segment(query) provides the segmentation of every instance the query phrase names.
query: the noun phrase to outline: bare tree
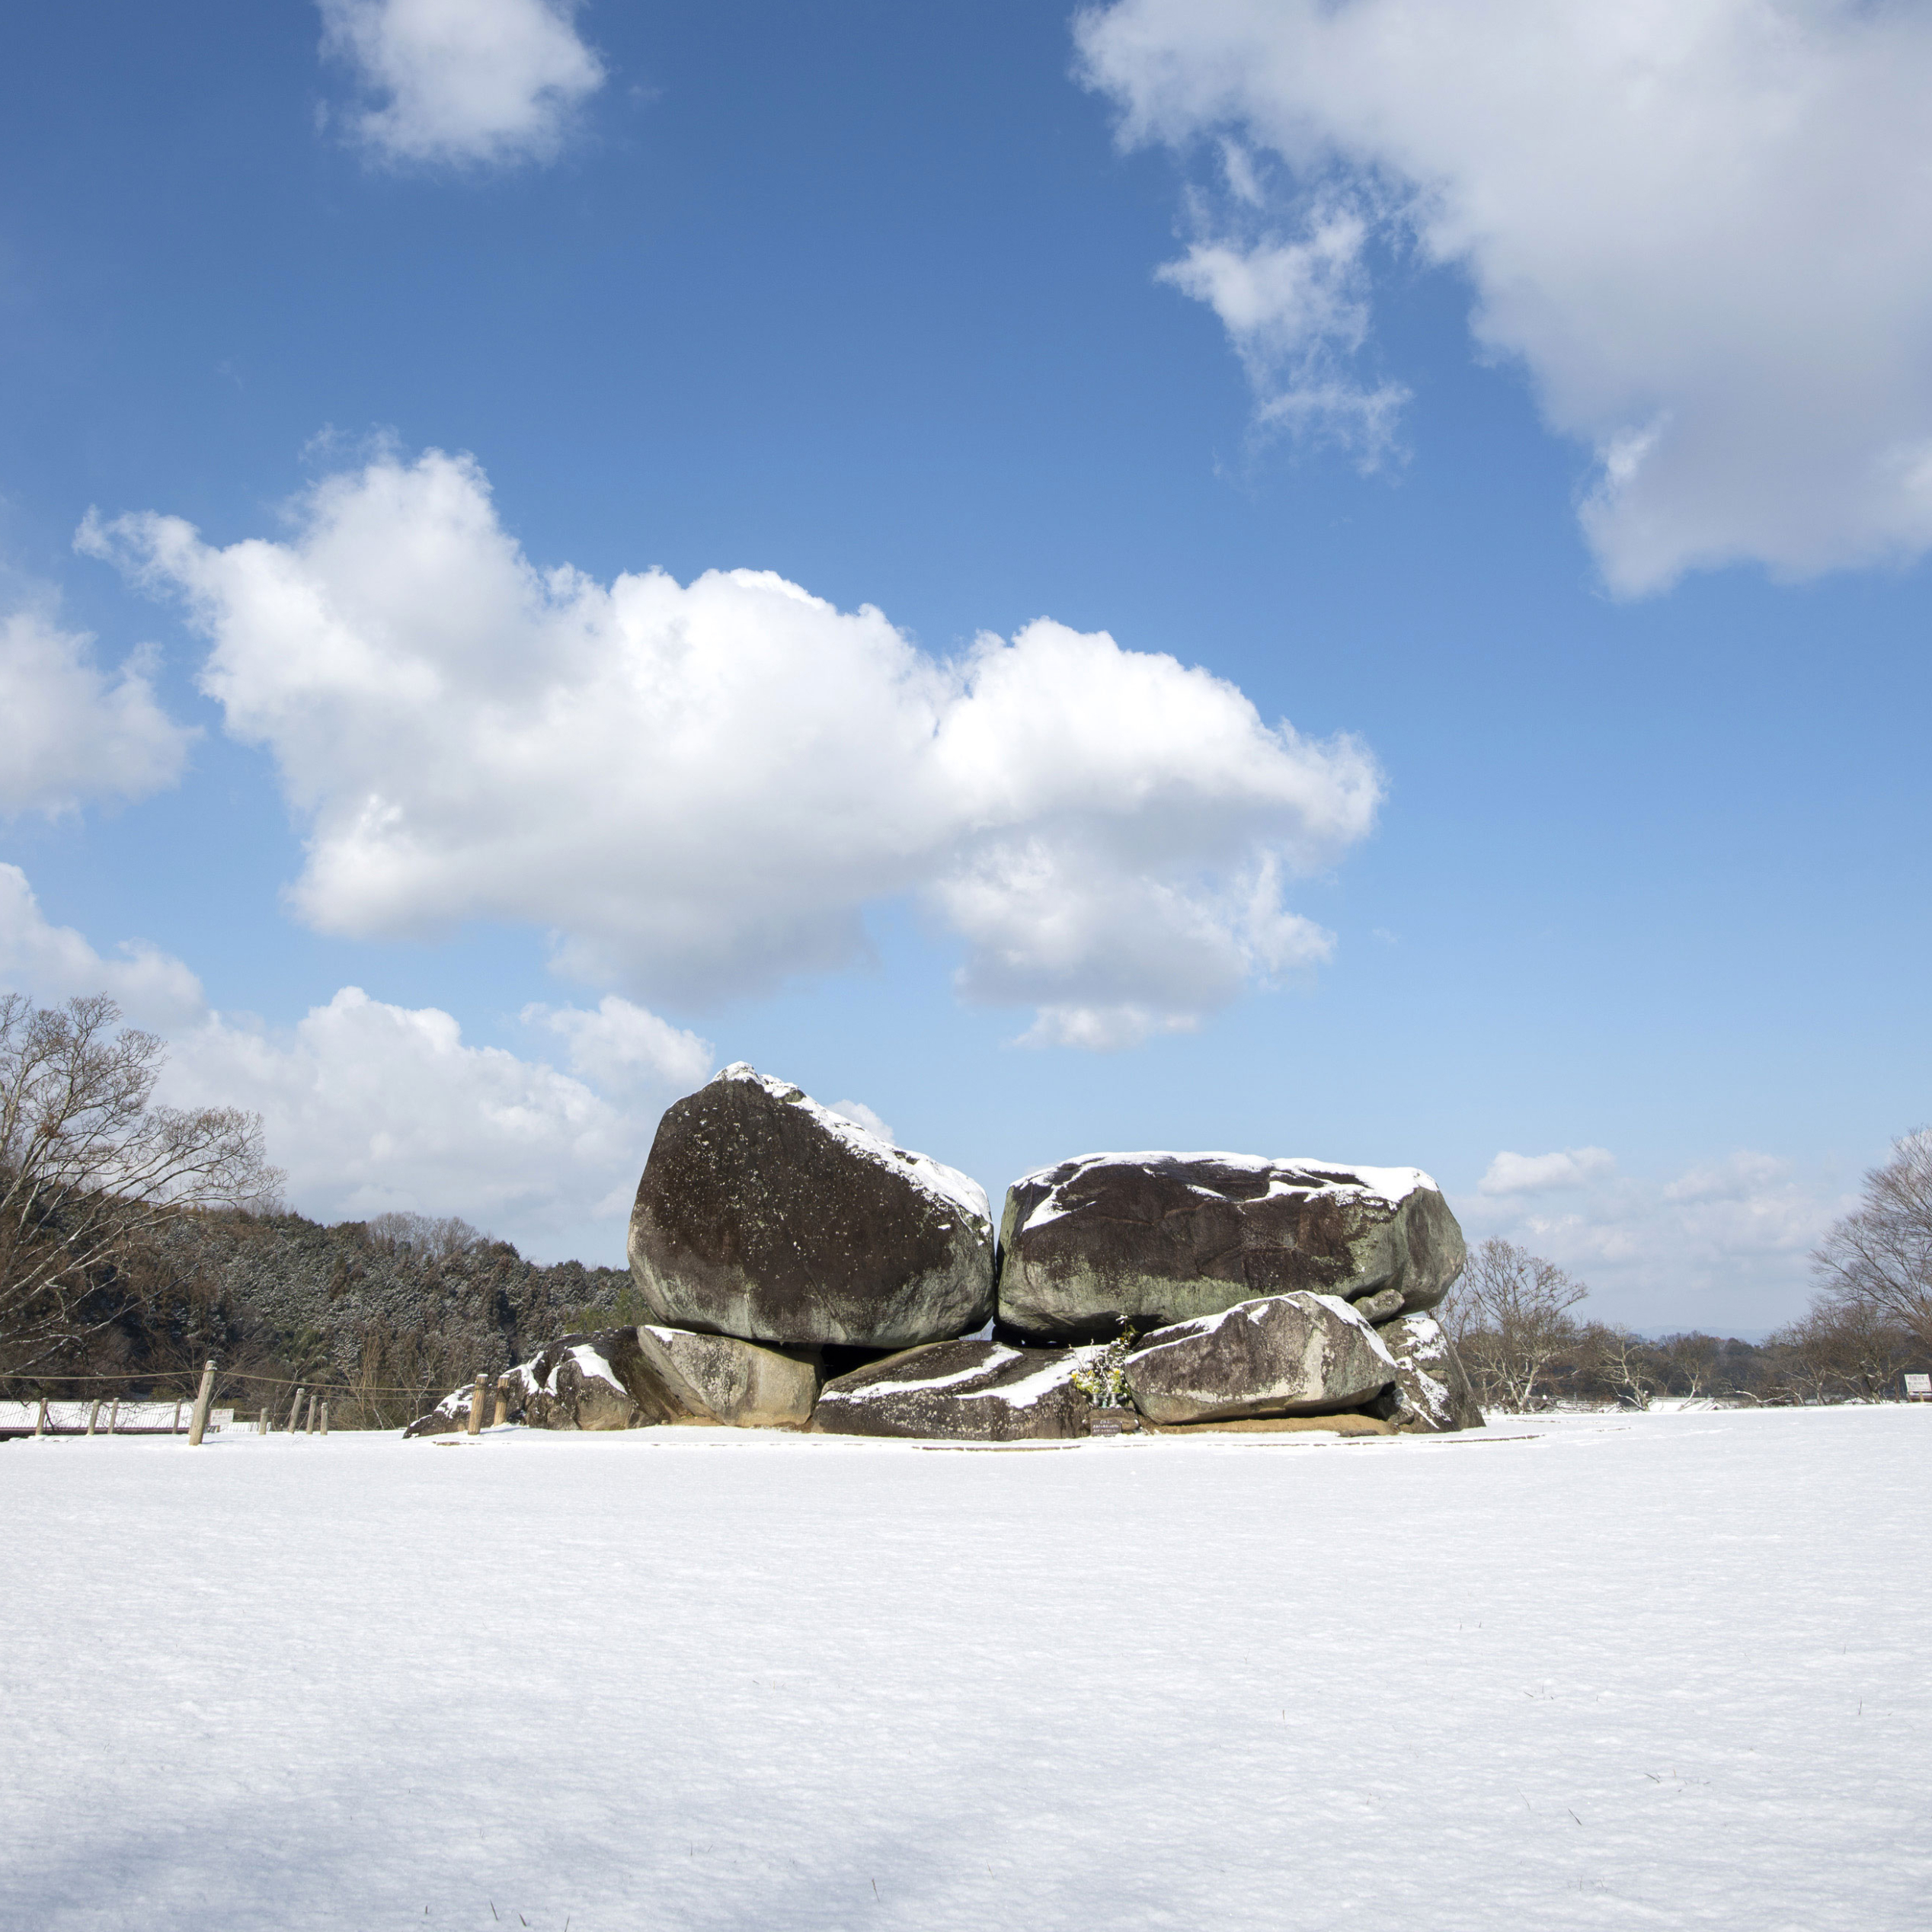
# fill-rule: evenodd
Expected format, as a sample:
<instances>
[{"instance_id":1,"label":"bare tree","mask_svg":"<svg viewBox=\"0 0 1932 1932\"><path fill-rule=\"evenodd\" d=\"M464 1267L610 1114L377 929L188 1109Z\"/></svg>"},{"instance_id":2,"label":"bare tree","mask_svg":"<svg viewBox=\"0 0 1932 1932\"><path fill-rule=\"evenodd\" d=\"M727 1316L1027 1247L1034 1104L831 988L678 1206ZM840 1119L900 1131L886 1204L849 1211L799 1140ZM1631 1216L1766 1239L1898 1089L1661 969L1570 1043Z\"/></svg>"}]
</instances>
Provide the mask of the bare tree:
<instances>
[{"instance_id":1,"label":"bare tree","mask_svg":"<svg viewBox=\"0 0 1932 1932\"><path fill-rule=\"evenodd\" d=\"M1777 1399L1803 1405L1820 1404L1837 1399L1839 1394L1838 1350L1830 1321L1815 1307L1807 1316L1776 1332L1767 1339L1767 1351L1773 1360L1773 1383Z\"/></svg>"},{"instance_id":2,"label":"bare tree","mask_svg":"<svg viewBox=\"0 0 1932 1932\"><path fill-rule=\"evenodd\" d=\"M394 1210L374 1216L364 1223L371 1242L385 1242L396 1247L408 1246L431 1261L444 1261L488 1244L488 1238L461 1217L432 1217L417 1212Z\"/></svg>"},{"instance_id":3,"label":"bare tree","mask_svg":"<svg viewBox=\"0 0 1932 1932\"><path fill-rule=\"evenodd\" d=\"M1658 1347L1671 1393L1696 1399L1726 1389L1721 1361L1722 1344L1716 1337L1697 1331L1675 1333L1664 1337Z\"/></svg>"},{"instance_id":4,"label":"bare tree","mask_svg":"<svg viewBox=\"0 0 1932 1932\"><path fill-rule=\"evenodd\" d=\"M363 1330L360 1359L347 1378L347 1396L343 1406L344 1427L383 1429L401 1427L427 1412L446 1390L470 1378L475 1368L472 1352L449 1339L373 1323Z\"/></svg>"},{"instance_id":5,"label":"bare tree","mask_svg":"<svg viewBox=\"0 0 1932 1932\"><path fill-rule=\"evenodd\" d=\"M114 1316L90 1311L90 1299L105 1268L165 1219L200 1207L261 1205L277 1192L281 1176L265 1163L260 1117L230 1108L176 1109L152 1102L165 1049L155 1036L120 1025L120 1009L104 995L73 998L60 1008L38 1009L21 995L0 995L0 1370L17 1374L46 1367L80 1337Z\"/></svg>"},{"instance_id":6,"label":"bare tree","mask_svg":"<svg viewBox=\"0 0 1932 1932\"><path fill-rule=\"evenodd\" d=\"M1649 1409L1662 1384L1658 1352L1645 1339L1627 1329L1593 1323L1584 1333L1591 1367L1622 1405L1642 1411Z\"/></svg>"},{"instance_id":7,"label":"bare tree","mask_svg":"<svg viewBox=\"0 0 1932 1932\"><path fill-rule=\"evenodd\" d=\"M1840 1307L1861 1309L1910 1332L1924 1350L1932 1353L1932 1129L1921 1129L1895 1141L1892 1160L1866 1174L1863 1204L1834 1227L1812 1258L1827 1301Z\"/></svg>"},{"instance_id":8,"label":"bare tree","mask_svg":"<svg viewBox=\"0 0 1932 1932\"><path fill-rule=\"evenodd\" d=\"M1877 1401L1898 1393L1903 1373L1924 1358L1914 1333L1870 1304L1819 1297L1806 1316L1780 1330L1769 1339L1778 1381L1788 1396L1800 1402Z\"/></svg>"},{"instance_id":9,"label":"bare tree","mask_svg":"<svg viewBox=\"0 0 1932 1932\"><path fill-rule=\"evenodd\" d=\"M1568 1313L1589 1291L1556 1265L1499 1238L1486 1239L1470 1254L1466 1269L1447 1306L1448 1327L1467 1369L1477 1383L1485 1405L1520 1412L1533 1406L1537 1385L1552 1362L1575 1342L1577 1328Z\"/></svg>"},{"instance_id":10,"label":"bare tree","mask_svg":"<svg viewBox=\"0 0 1932 1932\"><path fill-rule=\"evenodd\" d=\"M1896 1396L1902 1392L1903 1374L1925 1361L1925 1351L1917 1335L1882 1306L1864 1303L1834 1309L1840 1355L1839 1377L1847 1393L1856 1400L1875 1402Z\"/></svg>"}]
</instances>

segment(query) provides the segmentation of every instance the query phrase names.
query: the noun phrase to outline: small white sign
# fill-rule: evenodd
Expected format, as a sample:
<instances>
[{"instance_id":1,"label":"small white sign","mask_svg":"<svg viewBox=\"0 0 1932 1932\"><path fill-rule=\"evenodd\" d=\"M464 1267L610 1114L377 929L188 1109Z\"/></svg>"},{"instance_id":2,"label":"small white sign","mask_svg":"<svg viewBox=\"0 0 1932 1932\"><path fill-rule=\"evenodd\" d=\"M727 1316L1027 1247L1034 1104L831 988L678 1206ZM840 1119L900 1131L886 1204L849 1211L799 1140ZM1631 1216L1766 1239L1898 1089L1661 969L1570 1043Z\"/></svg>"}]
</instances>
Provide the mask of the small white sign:
<instances>
[{"instance_id":1,"label":"small white sign","mask_svg":"<svg viewBox=\"0 0 1932 1932\"><path fill-rule=\"evenodd\" d=\"M1907 1399L1911 1400L1932 1400L1932 1374L1908 1373L1904 1377Z\"/></svg>"}]
</instances>

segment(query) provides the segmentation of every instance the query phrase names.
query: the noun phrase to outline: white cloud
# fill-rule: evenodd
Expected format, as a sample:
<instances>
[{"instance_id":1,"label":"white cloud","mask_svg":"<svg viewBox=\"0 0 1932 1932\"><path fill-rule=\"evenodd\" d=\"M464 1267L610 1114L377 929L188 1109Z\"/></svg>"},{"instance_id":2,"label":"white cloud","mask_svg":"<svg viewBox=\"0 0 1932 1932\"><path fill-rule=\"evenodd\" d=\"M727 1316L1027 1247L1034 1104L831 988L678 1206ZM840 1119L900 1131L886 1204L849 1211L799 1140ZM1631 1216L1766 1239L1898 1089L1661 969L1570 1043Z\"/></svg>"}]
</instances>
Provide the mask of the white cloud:
<instances>
[{"instance_id":1,"label":"white cloud","mask_svg":"<svg viewBox=\"0 0 1932 1932\"><path fill-rule=\"evenodd\" d=\"M375 103L352 116L355 132L376 152L392 162L503 164L553 156L560 146L573 110L603 84L604 69L574 28L574 0L321 0L325 53L349 63Z\"/></svg>"},{"instance_id":2,"label":"white cloud","mask_svg":"<svg viewBox=\"0 0 1932 1932\"><path fill-rule=\"evenodd\" d=\"M137 651L110 677L94 663L92 636L62 631L40 611L21 609L0 620L0 814L73 811L88 799L133 799L177 782L197 733L170 720L154 696L152 651Z\"/></svg>"},{"instance_id":3,"label":"white cloud","mask_svg":"<svg viewBox=\"0 0 1932 1932\"><path fill-rule=\"evenodd\" d=\"M531 1005L520 1016L526 1024L541 1026L566 1038L572 1070L608 1092L669 1088L674 1093L693 1089L707 1079L717 1063L712 1044L617 995L606 995L595 1009Z\"/></svg>"},{"instance_id":4,"label":"white cloud","mask_svg":"<svg viewBox=\"0 0 1932 1932\"><path fill-rule=\"evenodd\" d=\"M1691 1169L1662 1188L1664 1199L1692 1203L1756 1203L1783 1195L1792 1175L1791 1163L1767 1154L1742 1151L1712 1164Z\"/></svg>"},{"instance_id":5,"label":"white cloud","mask_svg":"<svg viewBox=\"0 0 1932 1932\"><path fill-rule=\"evenodd\" d=\"M159 1029L200 1019L206 1010L200 981L183 963L139 939L120 942L118 958L103 958L78 931L49 923L23 870L11 864L0 864L0 989L29 994L40 1003L57 1003L74 996L105 993L117 1003L131 1023Z\"/></svg>"},{"instance_id":6,"label":"white cloud","mask_svg":"<svg viewBox=\"0 0 1932 1932\"><path fill-rule=\"evenodd\" d=\"M615 1262L622 1252L623 1220L667 1092L649 1107L598 1093L586 1081L501 1048L465 1044L456 1019L434 1007L411 1009L382 1002L351 986L288 1028L265 1028L216 1014L174 1036L163 1092L177 1105L237 1105L263 1114L270 1156L287 1172L289 1201L317 1219L360 1219L394 1209L456 1215L542 1253L584 1249L581 1258Z\"/></svg>"},{"instance_id":7,"label":"white cloud","mask_svg":"<svg viewBox=\"0 0 1932 1932\"><path fill-rule=\"evenodd\" d=\"M829 1104L828 1111L860 1127L882 1140L897 1145L897 1137L892 1129L872 1108L860 1102L846 1099Z\"/></svg>"},{"instance_id":8,"label":"white cloud","mask_svg":"<svg viewBox=\"0 0 1932 1932\"><path fill-rule=\"evenodd\" d=\"M1303 344L1340 368L1367 326L1363 242L1335 229L1338 209L1368 219L1371 235L1468 273L1478 344L1526 365L1547 422L1598 456L1582 519L1608 583L1624 594L1659 589L1687 568L1754 559L1791 575L1923 554L1932 542L1932 13L1863 0L1636 0L1620 6L1554 7L1533 0L1125 0L1081 15L1076 28L1088 78L1119 104L1125 139L1212 143L1233 240L1208 234L1168 276L1217 308L1271 403L1271 352L1292 372ZM1287 171L1287 191L1267 197L1256 158Z\"/></svg>"},{"instance_id":9,"label":"white cloud","mask_svg":"<svg viewBox=\"0 0 1932 1932\"><path fill-rule=\"evenodd\" d=\"M1499 1156L1475 1193L1454 1202L1470 1242L1499 1234L1556 1262L1588 1283L1593 1295L1579 1312L1585 1318L1620 1322L1652 1332L1700 1327L1710 1332L1760 1335L1803 1312L1814 1289L1808 1257L1830 1224L1852 1204L1832 1174L1758 1152L1740 1152L1665 1180L1621 1174L1601 1149L1535 1157ZM1502 1177L1520 1183L1508 1188L1490 1185L1505 1160L1521 1164ZM1562 1190L1569 1196L1559 1202L1541 1198ZM1555 1163L1569 1164L1560 1179Z\"/></svg>"},{"instance_id":10,"label":"white cloud","mask_svg":"<svg viewBox=\"0 0 1932 1932\"><path fill-rule=\"evenodd\" d=\"M571 1255L622 1265L625 1219L663 1106L706 1079L716 1062L709 1044L623 1000L606 999L595 1011L532 1008L525 1020L569 1041L574 1075L502 1048L465 1044L456 1018L436 1008L404 1009L347 987L289 1028L210 1010L192 970L143 941L123 942L119 958L104 958L80 932L49 923L20 868L0 864L0 990L26 993L42 1003L105 990L133 1022L163 1034L169 1048L159 1096L171 1104L236 1105L263 1114L270 1159L286 1172L290 1204L321 1220L363 1217L392 1209L459 1215L547 1259Z\"/></svg>"},{"instance_id":11,"label":"white cloud","mask_svg":"<svg viewBox=\"0 0 1932 1932\"><path fill-rule=\"evenodd\" d=\"M959 987L967 999L1061 1009L1146 1008L1160 1026L1187 1025L1241 990L1325 959L1332 940L1282 904L1284 878L1329 861L1369 832L1381 792L1378 769L1360 744L1266 725L1239 689L1206 672L1040 619L1009 641L983 635L955 662L925 654L871 606L843 613L769 572L710 572L685 586L656 570L602 584L565 566L540 574L501 526L475 462L433 452L408 465L389 457L324 481L301 504L291 538L211 548L180 520L149 514L82 528L79 547L184 600L212 646L202 679L236 736L270 748L310 839L293 906L318 929L368 936L433 934L474 917L529 922L551 930L558 968L580 979L685 1002L758 989L863 956L867 904L910 893L968 945Z\"/></svg>"},{"instance_id":12,"label":"white cloud","mask_svg":"<svg viewBox=\"0 0 1932 1932\"><path fill-rule=\"evenodd\" d=\"M1159 1035L1196 1032L1198 1022L1191 1016L1161 1012L1127 1001L1112 1004L1048 1004L1040 1007L1032 1025L1013 1044L1030 1047L1072 1047L1092 1051L1109 1052L1137 1047Z\"/></svg>"},{"instance_id":13,"label":"white cloud","mask_svg":"<svg viewBox=\"0 0 1932 1932\"><path fill-rule=\"evenodd\" d=\"M930 888L930 896L952 927L971 942L972 959L958 976L961 996L980 1004L1038 1004L1038 1017L1023 1042L1108 1050L1137 1044L1156 1032L1194 1030L1201 1014L1225 1005L1250 978L1262 980L1325 962L1333 955L1333 936L1281 905L1281 869L1272 854L1264 855L1246 875L1224 876L1211 889L1137 869L1136 847L1144 831L1134 820L1083 836L1068 827L1054 835L987 843Z\"/></svg>"},{"instance_id":14,"label":"white cloud","mask_svg":"<svg viewBox=\"0 0 1932 1932\"><path fill-rule=\"evenodd\" d=\"M1524 1156L1505 1150L1497 1153L1479 1184L1479 1192L1489 1196L1508 1195L1574 1187L1587 1180L1609 1173L1615 1169L1614 1156L1601 1147L1583 1147L1536 1156Z\"/></svg>"}]
</instances>

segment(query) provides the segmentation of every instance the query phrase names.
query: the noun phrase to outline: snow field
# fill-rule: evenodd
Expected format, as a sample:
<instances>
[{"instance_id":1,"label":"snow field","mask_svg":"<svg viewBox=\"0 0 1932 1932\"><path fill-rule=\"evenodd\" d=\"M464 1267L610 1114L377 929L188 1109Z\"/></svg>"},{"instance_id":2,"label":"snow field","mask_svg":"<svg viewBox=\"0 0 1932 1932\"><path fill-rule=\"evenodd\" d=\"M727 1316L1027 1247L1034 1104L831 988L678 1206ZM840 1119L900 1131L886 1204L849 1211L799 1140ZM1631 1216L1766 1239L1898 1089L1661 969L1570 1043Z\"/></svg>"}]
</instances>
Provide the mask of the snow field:
<instances>
[{"instance_id":1,"label":"snow field","mask_svg":"<svg viewBox=\"0 0 1932 1932\"><path fill-rule=\"evenodd\" d=\"M694 1428L401 1441L392 1437L69 1439L0 1445L8 1579L0 1600L0 1927L171 1932L344 1928L741 1929L1377 1927L1518 1932L1574 1927L1919 1927L1932 1909L1932 1695L1924 1655L1932 1410L1898 1409L1563 1418L1448 1438L1211 1436L975 1451Z\"/></svg>"},{"instance_id":2,"label":"snow field","mask_svg":"<svg viewBox=\"0 0 1932 1932\"><path fill-rule=\"evenodd\" d=\"M123 1400L117 1405L110 1396L102 1399L96 1418L98 1434L110 1431L110 1427L130 1433L158 1430L187 1433L191 1418L193 1400L139 1401ZM84 1431L95 1405L90 1400L56 1400L48 1403L46 1420L49 1431ZM0 1400L0 1428L11 1431L33 1430L39 1418L39 1402ZM234 1409L211 1411L209 1425L217 1428L222 1421L232 1424Z\"/></svg>"}]
</instances>

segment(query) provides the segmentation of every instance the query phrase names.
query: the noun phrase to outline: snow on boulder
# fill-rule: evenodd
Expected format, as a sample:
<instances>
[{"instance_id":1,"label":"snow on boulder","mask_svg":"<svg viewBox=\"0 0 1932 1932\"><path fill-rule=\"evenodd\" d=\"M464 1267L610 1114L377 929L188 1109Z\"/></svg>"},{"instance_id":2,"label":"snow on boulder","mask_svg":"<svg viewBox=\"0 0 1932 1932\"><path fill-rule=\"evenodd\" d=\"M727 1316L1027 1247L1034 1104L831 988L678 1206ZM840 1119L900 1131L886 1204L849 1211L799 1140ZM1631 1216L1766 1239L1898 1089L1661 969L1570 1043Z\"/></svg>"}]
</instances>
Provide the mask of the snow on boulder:
<instances>
[{"instance_id":1,"label":"snow on boulder","mask_svg":"<svg viewBox=\"0 0 1932 1932\"><path fill-rule=\"evenodd\" d=\"M997 1314L1003 1331L1024 1341L1070 1343L1110 1339L1124 1319L1142 1331L1220 1311L1256 1297L1307 1291L1354 1300L1379 1296L1378 1315L1418 1312L1439 1303L1461 1270L1466 1252L1460 1227L1435 1183L1422 1171L1219 1153L1139 1153L1085 1156L1024 1176L1008 1191L1001 1229Z\"/></svg>"},{"instance_id":2,"label":"snow on boulder","mask_svg":"<svg viewBox=\"0 0 1932 1932\"><path fill-rule=\"evenodd\" d=\"M809 1351L779 1351L725 1337L651 1326L567 1335L508 1372L510 1413L494 1418L543 1428L602 1430L683 1423L801 1428L810 1419L821 1371ZM466 1430L472 1390L465 1385L405 1431L412 1436Z\"/></svg>"},{"instance_id":3,"label":"snow on boulder","mask_svg":"<svg viewBox=\"0 0 1932 1932\"><path fill-rule=\"evenodd\" d=\"M987 1196L976 1182L923 1155L899 1148L812 1101L801 1089L737 1063L667 1110L660 1125L638 1191L628 1242L632 1274L654 1313L664 1325L794 1347L836 1345L897 1349L961 1335L983 1325L993 1310L993 1239Z\"/></svg>"},{"instance_id":4,"label":"snow on boulder","mask_svg":"<svg viewBox=\"0 0 1932 1932\"><path fill-rule=\"evenodd\" d=\"M1083 1436L1090 1404L1070 1380L1089 1352L1075 1349L1025 1350L991 1340L973 1339L936 1343L908 1351L828 1381L822 1391L811 1425L815 1433L991 1441Z\"/></svg>"},{"instance_id":5,"label":"snow on boulder","mask_svg":"<svg viewBox=\"0 0 1932 1932\"><path fill-rule=\"evenodd\" d=\"M474 1389L467 1384L443 1398L436 1407L406 1426L403 1432L405 1438L438 1435L466 1431Z\"/></svg>"},{"instance_id":6,"label":"snow on boulder","mask_svg":"<svg viewBox=\"0 0 1932 1932\"><path fill-rule=\"evenodd\" d=\"M819 1385L820 1370L811 1351L779 1350L728 1337L648 1325L635 1330L637 1355L627 1378L648 1421L720 1424L735 1427L803 1428L811 1418Z\"/></svg>"},{"instance_id":7,"label":"snow on boulder","mask_svg":"<svg viewBox=\"0 0 1932 1932\"><path fill-rule=\"evenodd\" d=\"M1374 1329L1345 1302L1335 1296L1296 1292L1246 1300L1229 1310L1157 1329L1130 1351L1125 1361L1128 1383L1136 1408L1156 1423L1176 1424L1248 1418L1319 1415L1361 1408L1398 1380L1397 1366Z\"/></svg>"},{"instance_id":8,"label":"snow on boulder","mask_svg":"<svg viewBox=\"0 0 1932 1932\"><path fill-rule=\"evenodd\" d=\"M1404 1433L1443 1432L1483 1426L1484 1418L1450 1336L1433 1316L1425 1313L1400 1316L1377 1328L1377 1335L1393 1360L1397 1375L1390 1414Z\"/></svg>"},{"instance_id":9,"label":"snow on boulder","mask_svg":"<svg viewBox=\"0 0 1932 1932\"><path fill-rule=\"evenodd\" d=\"M635 1330L623 1329L566 1335L529 1361L508 1370L509 1413L501 1413L498 1379L490 1376L486 1396L494 1422L513 1422L545 1428L607 1430L632 1428L645 1419L618 1367L627 1354L635 1355ZM435 1409L405 1428L405 1437L443 1435L467 1430L474 1387L466 1383L443 1399Z\"/></svg>"},{"instance_id":10,"label":"snow on boulder","mask_svg":"<svg viewBox=\"0 0 1932 1932\"><path fill-rule=\"evenodd\" d=\"M510 1371L513 1418L533 1426L554 1429L613 1430L636 1427L652 1419L641 1409L625 1371L636 1350L634 1330L625 1328L562 1337L532 1360Z\"/></svg>"}]
</instances>

